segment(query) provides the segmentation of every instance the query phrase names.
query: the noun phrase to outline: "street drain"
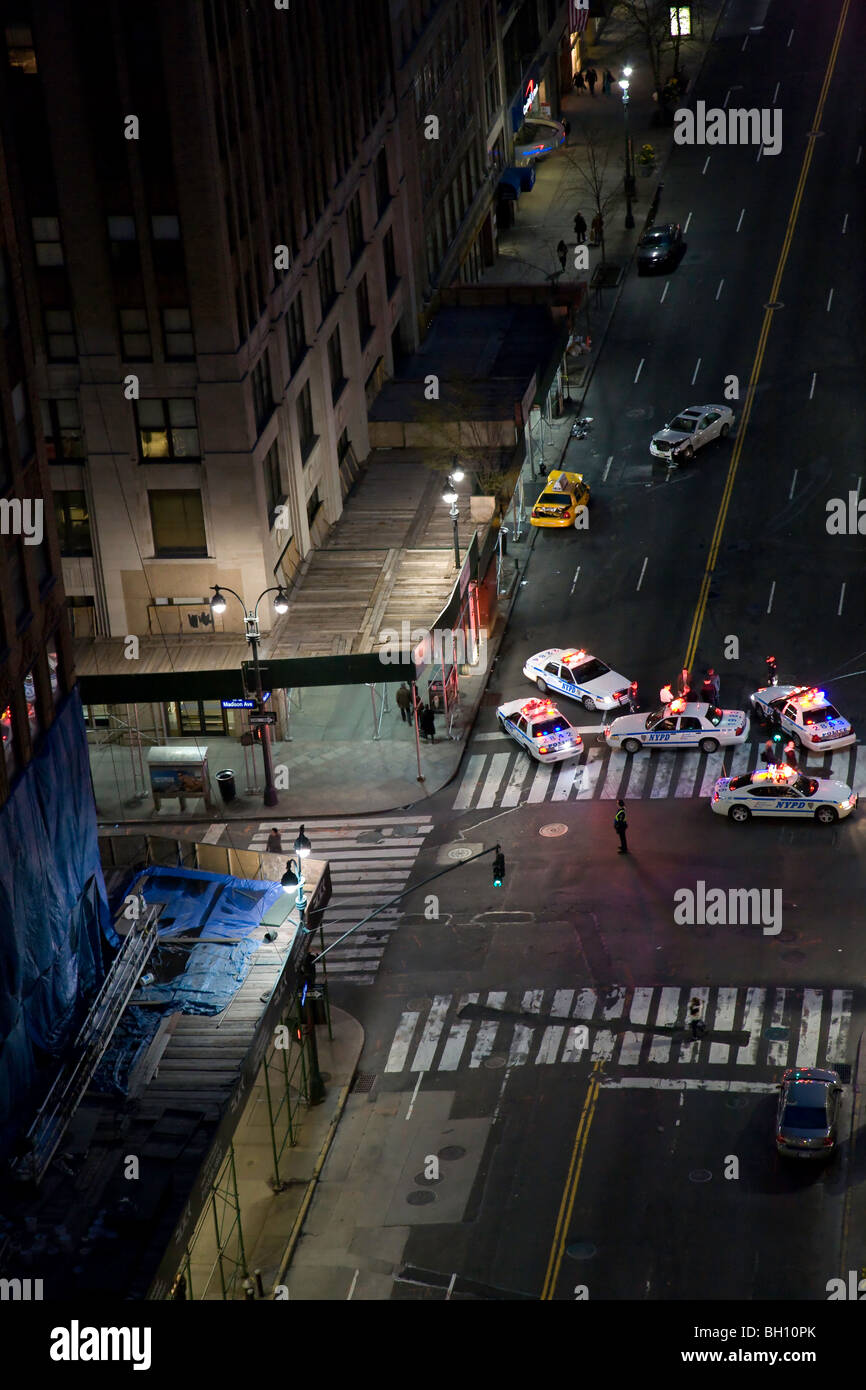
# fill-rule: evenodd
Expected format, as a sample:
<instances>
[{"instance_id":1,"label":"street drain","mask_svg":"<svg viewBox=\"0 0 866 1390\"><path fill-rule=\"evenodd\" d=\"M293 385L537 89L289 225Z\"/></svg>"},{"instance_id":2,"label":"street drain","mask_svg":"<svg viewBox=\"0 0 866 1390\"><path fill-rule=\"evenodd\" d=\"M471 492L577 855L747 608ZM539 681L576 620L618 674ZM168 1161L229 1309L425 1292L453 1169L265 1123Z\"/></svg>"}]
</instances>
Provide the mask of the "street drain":
<instances>
[{"instance_id":1,"label":"street drain","mask_svg":"<svg viewBox=\"0 0 866 1390\"><path fill-rule=\"evenodd\" d=\"M578 1242L570 1242L566 1248L566 1254L570 1257L579 1260L587 1260L593 1258L597 1252L597 1247L590 1242Z\"/></svg>"},{"instance_id":2,"label":"street drain","mask_svg":"<svg viewBox=\"0 0 866 1390\"><path fill-rule=\"evenodd\" d=\"M547 837L557 837L566 834L568 830L568 826L562 823L550 823L539 828L539 835Z\"/></svg>"},{"instance_id":3,"label":"street drain","mask_svg":"<svg viewBox=\"0 0 866 1390\"><path fill-rule=\"evenodd\" d=\"M708 1170L700 1169L692 1171L689 1175L690 1181L697 1183L703 1183L711 1181L712 1177L712 1173Z\"/></svg>"},{"instance_id":4,"label":"street drain","mask_svg":"<svg viewBox=\"0 0 866 1390\"><path fill-rule=\"evenodd\" d=\"M484 1066L489 1069L498 1069L504 1067L507 1062L507 1058L503 1055L493 1055L484 1062Z\"/></svg>"},{"instance_id":5,"label":"street drain","mask_svg":"<svg viewBox=\"0 0 866 1390\"><path fill-rule=\"evenodd\" d=\"M353 1093L367 1093L371 1091L376 1079L376 1075L371 1073L357 1072L351 1089Z\"/></svg>"},{"instance_id":6,"label":"street drain","mask_svg":"<svg viewBox=\"0 0 866 1390\"><path fill-rule=\"evenodd\" d=\"M434 1193L428 1190L423 1191L414 1191L408 1194L406 1199L408 1204L420 1206L430 1204L436 1200Z\"/></svg>"},{"instance_id":7,"label":"street drain","mask_svg":"<svg viewBox=\"0 0 866 1390\"><path fill-rule=\"evenodd\" d=\"M466 1152L465 1147L453 1145L451 1146L446 1146L438 1151L437 1155L441 1161L454 1161L460 1159L465 1156Z\"/></svg>"}]
</instances>

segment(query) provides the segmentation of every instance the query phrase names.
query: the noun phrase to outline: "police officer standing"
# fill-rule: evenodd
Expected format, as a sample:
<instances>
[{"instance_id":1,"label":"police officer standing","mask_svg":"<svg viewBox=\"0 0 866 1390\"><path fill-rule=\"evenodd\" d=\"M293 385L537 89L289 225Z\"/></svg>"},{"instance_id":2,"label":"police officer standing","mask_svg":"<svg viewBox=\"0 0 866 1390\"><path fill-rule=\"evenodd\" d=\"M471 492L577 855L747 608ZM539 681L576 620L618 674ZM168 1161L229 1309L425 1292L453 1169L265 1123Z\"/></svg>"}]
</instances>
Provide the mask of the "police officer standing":
<instances>
[{"instance_id":1,"label":"police officer standing","mask_svg":"<svg viewBox=\"0 0 866 1390\"><path fill-rule=\"evenodd\" d=\"M625 808L625 803L623 799L618 799L617 808L614 819L614 829L620 840L620 848L618 853L623 854L628 854L628 850L626 834L628 827Z\"/></svg>"}]
</instances>

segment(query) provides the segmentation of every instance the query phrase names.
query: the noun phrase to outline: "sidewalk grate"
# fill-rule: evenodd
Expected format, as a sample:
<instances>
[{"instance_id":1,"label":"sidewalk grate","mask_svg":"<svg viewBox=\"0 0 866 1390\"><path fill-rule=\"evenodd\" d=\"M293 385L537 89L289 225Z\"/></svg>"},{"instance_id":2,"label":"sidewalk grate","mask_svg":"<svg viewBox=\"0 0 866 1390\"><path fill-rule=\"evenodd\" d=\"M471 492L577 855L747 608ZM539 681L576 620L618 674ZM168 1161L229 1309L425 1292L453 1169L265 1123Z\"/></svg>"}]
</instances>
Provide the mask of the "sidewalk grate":
<instances>
[{"instance_id":1,"label":"sidewalk grate","mask_svg":"<svg viewBox=\"0 0 866 1390\"><path fill-rule=\"evenodd\" d=\"M837 1063L834 1069L838 1072L841 1082L845 1084L850 1084L852 1071L851 1064L847 1063Z\"/></svg>"},{"instance_id":2,"label":"sidewalk grate","mask_svg":"<svg viewBox=\"0 0 866 1390\"><path fill-rule=\"evenodd\" d=\"M351 1093L369 1093L372 1089L376 1080L376 1075L371 1073L357 1072L351 1088Z\"/></svg>"}]
</instances>

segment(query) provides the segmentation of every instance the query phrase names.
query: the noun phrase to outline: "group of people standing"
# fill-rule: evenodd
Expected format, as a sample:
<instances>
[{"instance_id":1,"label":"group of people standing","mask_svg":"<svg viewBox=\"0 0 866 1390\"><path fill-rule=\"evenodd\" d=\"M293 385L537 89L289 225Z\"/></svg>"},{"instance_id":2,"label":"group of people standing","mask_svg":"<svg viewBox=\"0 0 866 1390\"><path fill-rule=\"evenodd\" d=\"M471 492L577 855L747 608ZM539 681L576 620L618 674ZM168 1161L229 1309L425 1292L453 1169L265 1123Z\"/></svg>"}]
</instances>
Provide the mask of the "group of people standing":
<instances>
[{"instance_id":1,"label":"group of people standing","mask_svg":"<svg viewBox=\"0 0 866 1390\"><path fill-rule=\"evenodd\" d=\"M417 715L419 734L424 741L435 742L435 715L432 705L425 705L415 691L414 711ZM413 723L413 715L412 692L404 681L397 691L396 696L397 706L400 712L402 722Z\"/></svg>"},{"instance_id":2,"label":"group of people standing","mask_svg":"<svg viewBox=\"0 0 866 1390\"><path fill-rule=\"evenodd\" d=\"M581 93L588 89L591 96L595 97L595 90L598 80L597 71L591 65L584 70L578 70L574 76L574 87L576 92ZM602 93L606 95L610 94L612 86L615 80L609 69L605 69L602 80Z\"/></svg>"},{"instance_id":3,"label":"group of people standing","mask_svg":"<svg viewBox=\"0 0 866 1390\"><path fill-rule=\"evenodd\" d=\"M574 220L574 230L577 245L586 243L587 223L580 210L577 210ZM596 213L591 225L590 234L590 245L596 245L600 244L602 234L603 220L600 213Z\"/></svg>"},{"instance_id":4,"label":"group of people standing","mask_svg":"<svg viewBox=\"0 0 866 1390\"><path fill-rule=\"evenodd\" d=\"M700 685L695 681L687 668L682 669L677 680L676 696L688 702L703 702L713 705L718 705L720 686L720 678L713 668L709 666ZM661 687L659 698L663 705L670 703L675 697L670 682Z\"/></svg>"}]
</instances>

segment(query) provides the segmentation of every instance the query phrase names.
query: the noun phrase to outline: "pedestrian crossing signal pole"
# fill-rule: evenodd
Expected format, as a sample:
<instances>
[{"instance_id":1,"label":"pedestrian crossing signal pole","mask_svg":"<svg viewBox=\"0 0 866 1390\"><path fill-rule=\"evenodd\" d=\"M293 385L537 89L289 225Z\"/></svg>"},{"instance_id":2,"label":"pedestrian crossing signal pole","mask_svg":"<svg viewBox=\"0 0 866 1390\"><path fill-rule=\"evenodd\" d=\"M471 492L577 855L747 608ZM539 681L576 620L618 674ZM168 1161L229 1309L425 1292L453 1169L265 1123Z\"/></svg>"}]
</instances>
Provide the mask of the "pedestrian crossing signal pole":
<instances>
[{"instance_id":1,"label":"pedestrian crossing signal pole","mask_svg":"<svg viewBox=\"0 0 866 1390\"><path fill-rule=\"evenodd\" d=\"M499 844L497 844L493 865L493 886L499 888L503 886L505 875L505 859Z\"/></svg>"}]
</instances>

